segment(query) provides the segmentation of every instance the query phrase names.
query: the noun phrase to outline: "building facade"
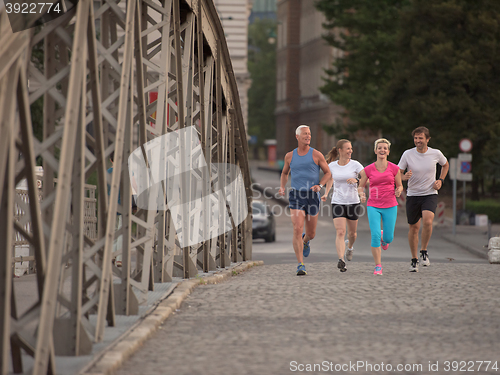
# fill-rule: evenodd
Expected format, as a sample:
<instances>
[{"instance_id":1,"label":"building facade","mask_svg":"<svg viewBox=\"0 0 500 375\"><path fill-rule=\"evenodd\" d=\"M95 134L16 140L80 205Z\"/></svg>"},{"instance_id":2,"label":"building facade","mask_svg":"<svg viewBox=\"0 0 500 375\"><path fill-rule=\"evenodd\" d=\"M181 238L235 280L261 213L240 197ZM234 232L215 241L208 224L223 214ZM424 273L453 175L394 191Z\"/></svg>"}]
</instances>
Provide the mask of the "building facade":
<instances>
[{"instance_id":1,"label":"building facade","mask_svg":"<svg viewBox=\"0 0 500 375\"><path fill-rule=\"evenodd\" d=\"M252 24L255 20L260 19L271 19L276 20L276 6L277 0L253 0L252 11L249 18L249 23Z\"/></svg>"},{"instance_id":2,"label":"building facade","mask_svg":"<svg viewBox=\"0 0 500 375\"><path fill-rule=\"evenodd\" d=\"M252 0L213 0L220 17L224 31L238 88L243 117L246 129L248 121L248 97L247 93L251 83L251 81L247 66L248 54L248 30L249 18L252 6Z\"/></svg>"},{"instance_id":3,"label":"building facade","mask_svg":"<svg viewBox=\"0 0 500 375\"><path fill-rule=\"evenodd\" d=\"M329 68L334 60L342 56L342 51L328 45L322 36L325 32L321 25L325 22L324 16L314 6L315 0L278 0L277 5L277 19L278 23L277 42L277 106L275 111L277 131L276 138L278 142L277 147L278 159L282 159L286 153L297 146L295 130L300 124L310 125L312 136L311 146L326 154L335 144L336 138L330 135L322 128L326 125L330 125L344 120L344 113L342 108L336 105L320 92L320 87L324 84L323 79L326 75L324 71Z\"/></svg>"}]
</instances>

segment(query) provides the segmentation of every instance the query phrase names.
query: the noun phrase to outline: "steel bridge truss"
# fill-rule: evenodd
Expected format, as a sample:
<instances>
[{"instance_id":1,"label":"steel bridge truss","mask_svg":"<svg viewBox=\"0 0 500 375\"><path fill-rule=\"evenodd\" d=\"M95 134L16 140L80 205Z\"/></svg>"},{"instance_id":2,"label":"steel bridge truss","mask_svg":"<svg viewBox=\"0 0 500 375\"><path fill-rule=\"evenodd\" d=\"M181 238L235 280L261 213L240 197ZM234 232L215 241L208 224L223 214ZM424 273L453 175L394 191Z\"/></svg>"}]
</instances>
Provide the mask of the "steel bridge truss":
<instances>
[{"instance_id":1,"label":"steel bridge truss","mask_svg":"<svg viewBox=\"0 0 500 375\"><path fill-rule=\"evenodd\" d=\"M93 0L79 0L78 4L64 15L42 26L13 33L4 9L0 11L0 207L0 334L1 374L8 374L10 363L15 373L26 372L22 352L34 358L33 374L55 373L54 355L88 355L94 342L102 341L106 325L114 327L116 314L129 315L138 313L138 306L157 282L171 281L173 276L192 277L200 270L207 272L234 262L251 259L251 216L237 224L227 202L204 199L202 205L184 212L183 236L188 236L193 222L204 222L199 231L206 231L215 224L205 217L214 205L219 205L220 220L232 223L232 230L195 245L183 245L173 223L171 210L132 209L128 158L134 150L159 137L192 126L200 140L199 153L188 158L203 157L208 165L230 163L240 168L244 184L244 194L233 195L231 208L251 212L251 196L246 137L235 79L219 18L211 0L128 0L124 2L105 0L95 10ZM26 312L18 314L12 272L13 242L17 233L27 240L35 259L38 298ZM191 186L201 183L206 194L229 182L225 168L216 171L210 167L189 175L176 197L189 200L198 191ZM84 225L85 185L92 176L97 180L97 238L89 237ZM41 141L35 137L30 106L43 96L43 136ZM43 160L43 198L39 200L35 172L37 161ZM14 217L15 205L22 206L30 221L30 233ZM15 186L24 178L28 185L28 201L19 199ZM162 184L152 187L154 195L167 197L169 188ZM120 235L122 239L122 250L113 254L113 244ZM108 173L109 157L114 154L113 171ZM174 156L173 163L189 164L191 160L178 160ZM112 258L122 255L121 268ZM152 100L151 92L157 93L157 100Z\"/></svg>"}]
</instances>

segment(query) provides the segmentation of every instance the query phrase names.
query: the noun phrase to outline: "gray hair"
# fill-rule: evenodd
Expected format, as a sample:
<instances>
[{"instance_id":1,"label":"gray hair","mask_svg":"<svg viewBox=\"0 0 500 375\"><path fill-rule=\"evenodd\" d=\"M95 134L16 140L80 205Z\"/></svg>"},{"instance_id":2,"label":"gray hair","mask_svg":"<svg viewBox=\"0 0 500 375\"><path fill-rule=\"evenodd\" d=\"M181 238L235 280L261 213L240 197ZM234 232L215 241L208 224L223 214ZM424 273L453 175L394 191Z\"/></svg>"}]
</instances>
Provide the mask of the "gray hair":
<instances>
[{"instance_id":1,"label":"gray hair","mask_svg":"<svg viewBox=\"0 0 500 375\"><path fill-rule=\"evenodd\" d=\"M301 126L297 127L296 131L296 135L300 135L302 131L303 128L309 128L309 126L305 125L299 125Z\"/></svg>"}]
</instances>

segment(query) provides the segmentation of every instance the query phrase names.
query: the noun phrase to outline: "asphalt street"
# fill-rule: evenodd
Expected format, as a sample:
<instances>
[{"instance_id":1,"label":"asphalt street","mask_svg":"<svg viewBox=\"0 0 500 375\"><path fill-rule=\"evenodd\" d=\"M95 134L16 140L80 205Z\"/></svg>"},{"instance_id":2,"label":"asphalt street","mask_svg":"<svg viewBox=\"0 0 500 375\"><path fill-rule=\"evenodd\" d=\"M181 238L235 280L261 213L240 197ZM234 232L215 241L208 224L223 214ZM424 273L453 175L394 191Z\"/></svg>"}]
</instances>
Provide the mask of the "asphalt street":
<instances>
[{"instance_id":1,"label":"asphalt street","mask_svg":"<svg viewBox=\"0 0 500 375\"><path fill-rule=\"evenodd\" d=\"M273 243L257 240L253 242L253 260L264 260L264 266L255 267L220 284L198 286L187 298L180 307L140 349L128 359L116 373L120 375L179 374L265 374L322 373L351 374L460 374L465 373L500 374L500 296L498 292L499 268L443 239L437 227L429 248L431 267L421 268L419 273L408 273L410 256L407 240L407 225L403 214L399 212L394 243L382 254L383 276L373 276L373 261L369 244L370 239L366 215L360 219L354 257L345 273L340 273L336 266L337 258L334 247L335 231L326 206L319 219L316 238L311 242L311 254L306 261L308 276L296 277L296 261L291 244L292 228L290 218L281 205L268 201L276 213L277 241Z\"/></svg>"},{"instance_id":2,"label":"asphalt street","mask_svg":"<svg viewBox=\"0 0 500 375\"><path fill-rule=\"evenodd\" d=\"M199 285L182 305L138 351L117 370L117 375L156 374L198 374L202 375L223 374L291 374L295 373L380 374L462 374L466 371L481 374L500 374L500 297L498 291L498 266L489 264L451 263L435 263L418 273L406 273L406 263L395 262L385 263L384 276L373 276L371 263L353 261L347 273L340 273L327 262L308 263L308 276L296 277L292 265L278 264L255 267L218 285Z\"/></svg>"}]
</instances>

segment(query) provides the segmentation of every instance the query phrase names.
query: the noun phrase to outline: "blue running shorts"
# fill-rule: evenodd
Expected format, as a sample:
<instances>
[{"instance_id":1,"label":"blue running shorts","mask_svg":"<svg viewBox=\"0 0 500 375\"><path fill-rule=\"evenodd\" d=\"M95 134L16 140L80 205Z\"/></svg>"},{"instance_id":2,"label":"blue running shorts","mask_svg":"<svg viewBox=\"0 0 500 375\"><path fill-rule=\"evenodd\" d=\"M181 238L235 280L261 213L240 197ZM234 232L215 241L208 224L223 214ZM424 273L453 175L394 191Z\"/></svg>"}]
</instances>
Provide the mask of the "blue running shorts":
<instances>
[{"instance_id":1,"label":"blue running shorts","mask_svg":"<svg viewBox=\"0 0 500 375\"><path fill-rule=\"evenodd\" d=\"M305 210L306 215L315 216L319 213L320 202L320 198L319 193L315 192L311 190L298 190L292 189L289 193L289 208L294 209Z\"/></svg>"}]
</instances>

